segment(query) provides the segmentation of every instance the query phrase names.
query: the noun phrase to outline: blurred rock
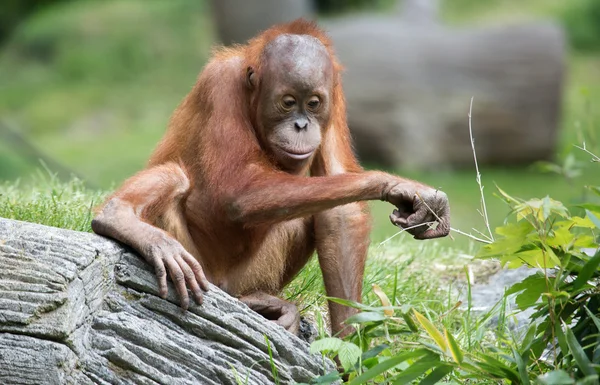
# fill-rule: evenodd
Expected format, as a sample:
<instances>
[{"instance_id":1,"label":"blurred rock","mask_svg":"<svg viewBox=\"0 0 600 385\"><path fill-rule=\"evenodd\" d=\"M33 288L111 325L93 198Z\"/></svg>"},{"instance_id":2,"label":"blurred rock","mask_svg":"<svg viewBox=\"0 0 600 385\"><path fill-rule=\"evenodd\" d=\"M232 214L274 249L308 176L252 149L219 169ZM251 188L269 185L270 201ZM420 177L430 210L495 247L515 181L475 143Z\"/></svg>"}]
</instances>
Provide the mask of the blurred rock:
<instances>
[{"instance_id":1,"label":"blurred rock","mask_svg":"<svg viewBox=\"0 0 600 385\"><path fill-rule=\"evenodd\" d=\"M489 277L488 282L473 284L471 288L471 311L479 315L487 314L495 308L502 300L506 290L515 284L540 271L540 269L521 267L516 269L501 269L493 275ZM521 331L529 325L530 317L535 311L534 307L523 311L519 310L516 304L514 296L512 296L507 300L505 310L507 315L506 319L508 327L513 330ZM491 316L487 322L487 327L492 328L497 327L499 319L500 310ZM462 309L466 311L468 303L467 291L464 287L462 299L463 304Z\"/></svg>"},{"instance_id":2,"label":"blurred rock","mask_svg":"<svg viewBox=\"0 0 600 385\"><path fill-rule=\"evenodd\" d=\"M281 385L306 381L335 368L331 361L309 353L308 344L252 311L245 305L213 286L205 296L203 306L192 305L188 312L179 309L174 289L169 281L169 296L165 301L159 297L155 277L151 267L135 255L113 242L93 234L70 231L0 218L0 346L0 381L3 385L22 384L238 384L237 375L244 384L273 384L272 365L276 367ZM273 357L271 361L265 337L268 338Z\"/></svg>"},{"instance_id":3,"label":"blurred rock","mask_svg":"<svg viewBox=\"0 0 600 385\"><path fill-rule=\"evenodd\" d=\"M235 43L244 43L249 39L264 30L275 24L286 22L302 17L310 18L313 13L312 1L308 0L211 0L211 6L216 23L218 36L223 44L228 45Z\"/></svg>"},{"instance_id":4,"label":"blurred rock","mask_svg":"<svg viewBox=\"0 0 600 385\"><path fill-rule=\"evenodd\" d=\"M438 21L439 1L437 0L398 0L396 6L396 11L400 17L402 23L411 24L418 27L428 26L429 27L435 27Z\"/></svg>"},{"instance_id":5,"label":"blurred rock","mask_svg":"<svg viewBox=\"0 0 600 385\"><path fill-rule=\"evenodd\" d=\"M402 166L422 167L473 164L468 127L469 98L474 97L472 121L478 159L481 164L517 164L552 158L555 150L560 113L564 68L565 47L562 29L551 23L535 23L468 30L455 30L443 28L418 28L400 23L395 18L361 17L336 21L326 25L341 61L346 67L344 82L349 114L349 123L360 159L389 166Z\"/></svg>"}]
</instances>

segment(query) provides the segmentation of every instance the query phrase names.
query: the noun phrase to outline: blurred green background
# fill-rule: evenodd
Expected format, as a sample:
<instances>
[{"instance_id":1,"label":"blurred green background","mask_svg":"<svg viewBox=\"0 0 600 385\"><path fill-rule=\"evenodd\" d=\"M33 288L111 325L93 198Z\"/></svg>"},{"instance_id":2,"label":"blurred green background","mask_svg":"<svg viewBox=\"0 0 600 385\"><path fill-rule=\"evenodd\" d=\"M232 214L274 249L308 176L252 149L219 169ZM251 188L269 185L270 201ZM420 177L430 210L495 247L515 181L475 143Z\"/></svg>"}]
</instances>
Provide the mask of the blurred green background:
<instances>
[{"instance_id":1,"label":"blurred green background","mask_svg":"<svg viewBox=\"0 0 600 385\"><path fill-rule=\"evenodd\" d=\"M114 0L30 1L8 0L1 4L0 29L0 180L10 184L19 179L26 181L40 166L40 158L50 170L67 179L73 174L80 176L93 190L110 190L141 168L165 130L170 114L192 86L216 39L208 3L197 0ZM585 140L588 147L597 153L600 133L600 0L448 0L443 2L442 17L447 24L458 26L486 25L537 19L555 19L565 27L569 41L568 76L564 99L560 145L556 155L557 172L545 173L534 167L510 168L483 168L482 173L492 226L500 224L508 213L506 206L492 195L494 183L513 195L524 198L549 195L566 203L578 203L587 193L583 185L600 185L600 172L589 163L589 156L573 147ZM408 170L388 170L421 180L448 192L451 202L454 227L468 232L473 227L481 229L484 224L479 214L479 193L474 169L415 172ZM392 1L330 1L320 2L321 18L334 17L343 12L388 12ZM391 206L375 202L373 209L376 219L373 240L381 241L398 230L387 223L387 216ZM463 245L466 239L445 242Z\"/></svg>"}]
</instances>

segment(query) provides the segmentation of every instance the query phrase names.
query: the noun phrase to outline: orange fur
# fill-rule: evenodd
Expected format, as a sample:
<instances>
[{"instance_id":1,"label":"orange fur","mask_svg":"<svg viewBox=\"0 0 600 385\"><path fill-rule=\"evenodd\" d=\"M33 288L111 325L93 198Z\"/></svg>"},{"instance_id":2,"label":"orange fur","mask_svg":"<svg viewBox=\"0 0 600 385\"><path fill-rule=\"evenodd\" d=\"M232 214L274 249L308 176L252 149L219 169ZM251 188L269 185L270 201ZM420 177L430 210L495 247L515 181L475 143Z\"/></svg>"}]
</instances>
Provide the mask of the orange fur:
<instances>
[{"instance_id":1,"label":"orange fur","mask_svg":"<svg viewBox=\"0 0 600 385\"><path fill-rule=\"evenodd\" d=\"M195 85L173 114L167 132L152 155L146 169L130 179L111 197L131 207L139 220L164 230L200 260L208 279L234 295L241 295L259 291L275 293L304 266L316 246L329 295L360 301L370 222L364 200L383 198L390 186L402 179L379 172L364 172L353 154L340 73L342 67L335 56L330 39L312 22L298 20L268 29L245 45L218 49L199 76ZM260 136L253 121L252 91L246 86L246 68L254 68L259 80L263 75L263 51L268 44L281 34L309 35L319 39L329 53L334 70L331 117L323 132L321 145L309 166L295 175L279 170L261 147ZM95 226L104 234L143 247L154 238L142 233L125 234L135 221L129 217L119 224L117 214L106 214L111 226ZM341 321L354 310L335 305L331 307L334 333L342 329Z\"/></svg>"}]
</instances>

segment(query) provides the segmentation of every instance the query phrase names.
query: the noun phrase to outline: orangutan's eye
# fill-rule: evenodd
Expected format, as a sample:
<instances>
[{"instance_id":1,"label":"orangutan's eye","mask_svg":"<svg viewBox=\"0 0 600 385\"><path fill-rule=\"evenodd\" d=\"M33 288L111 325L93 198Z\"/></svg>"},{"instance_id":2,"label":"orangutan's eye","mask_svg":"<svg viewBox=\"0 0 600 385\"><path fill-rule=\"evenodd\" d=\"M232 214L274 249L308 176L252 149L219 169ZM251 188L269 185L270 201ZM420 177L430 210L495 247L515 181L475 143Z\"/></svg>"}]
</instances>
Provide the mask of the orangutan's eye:
<instances>
[{"instance_id":1,"label":"orangutan's eye","mask_svg":"<svg viewBox=\"0 0 600 385\"><path fill-rule=\"evenodd\" d=\"M283 107L287 110L291 109L296 103L296 101L293 96L287 95L282 98L282 103Z\"/></svg>"},{"instance_id":2,"label":"orangutan's eye","mask_svg":"<svg viewBox=\"0 0 600 385\"><path fill-rule=\"evenodd\" d=\"M316 96L312 96L307 103L309 109L314 111L317 110L320 105L320 99Z\"/></svg>"}]
</instances>

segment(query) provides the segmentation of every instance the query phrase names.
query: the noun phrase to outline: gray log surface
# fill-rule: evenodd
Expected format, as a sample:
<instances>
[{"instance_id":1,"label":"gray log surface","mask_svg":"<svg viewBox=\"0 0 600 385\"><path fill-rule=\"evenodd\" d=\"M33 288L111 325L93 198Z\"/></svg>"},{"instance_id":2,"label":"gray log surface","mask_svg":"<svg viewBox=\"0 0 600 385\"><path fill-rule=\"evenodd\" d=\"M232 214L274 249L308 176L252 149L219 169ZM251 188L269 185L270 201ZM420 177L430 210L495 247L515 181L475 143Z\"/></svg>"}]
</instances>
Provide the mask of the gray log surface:
<instances>
[{"instance_id":1,"label":"gray log surface","mask_svg":"<svg viewBox=\"0 0 600 385\"><path fill-rule=\"evenodd\" d=\"M359 16L330 22L327 27L340 60L345 67L344 81L349 123L360 159L395 167L400 166L426 167L450 164L471 166L473 161L468 126L469 100L474 97L472 121L478 160L482 164L519 164L552 158L555 152L561 110L565 63L565 41L562 29L553 22L539 22L472 29L452 29L441 26L423 28L400 22L394 17Z\"/></svg>"},{"instance_id":2,"label":"gray log surface","mask_svg":"<svg viewBox=\"0 0 600 385\"><path fill-rule=\"evenodd\" d=\"M236 384L236 371L242 383L255 384L274 383L265 335L269 341L281 384L307 381L334 368L331 361L309 354L308 344L252 311L242 303L213 286L205 296L203 306L192 305L186 313L179 308L174 289L169 281L169 297L165 300L160 298L152 269L139 257L115 243L100 236L0 218L0 384Z\"/></svg>"}]
</instances>

